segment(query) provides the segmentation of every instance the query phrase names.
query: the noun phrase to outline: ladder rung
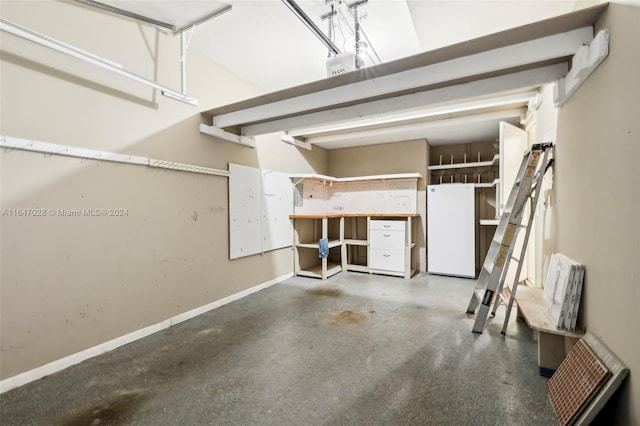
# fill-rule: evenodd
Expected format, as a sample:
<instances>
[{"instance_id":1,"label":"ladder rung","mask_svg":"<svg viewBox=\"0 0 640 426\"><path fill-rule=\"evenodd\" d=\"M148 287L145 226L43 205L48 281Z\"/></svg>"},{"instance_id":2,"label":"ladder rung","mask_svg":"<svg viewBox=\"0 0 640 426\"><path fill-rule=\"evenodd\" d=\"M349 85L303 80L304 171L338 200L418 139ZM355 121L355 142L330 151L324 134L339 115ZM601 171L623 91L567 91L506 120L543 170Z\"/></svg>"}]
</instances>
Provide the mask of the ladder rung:
<instances>
[{"instance_id":1,"label":"ladder rung","mask_svg":"<svg viewBox=\"0 0 640 426\"><path fill-rule=\"evenodd\" d=\"M519 263L520 261L519 259L514 256L511 256L511 259Z\"/></svg>"},{"instance_id":2,"label":"ladder rung","mask_svg":"<svg viewBox=\"0 0 640 426\"><path fill-rule=\"evenodd\" d=\"M508 302L511 296L511 289L505 286L502 291L499 294L500 299L506 303L507 302Z\"/></svg>"}]
</instances>

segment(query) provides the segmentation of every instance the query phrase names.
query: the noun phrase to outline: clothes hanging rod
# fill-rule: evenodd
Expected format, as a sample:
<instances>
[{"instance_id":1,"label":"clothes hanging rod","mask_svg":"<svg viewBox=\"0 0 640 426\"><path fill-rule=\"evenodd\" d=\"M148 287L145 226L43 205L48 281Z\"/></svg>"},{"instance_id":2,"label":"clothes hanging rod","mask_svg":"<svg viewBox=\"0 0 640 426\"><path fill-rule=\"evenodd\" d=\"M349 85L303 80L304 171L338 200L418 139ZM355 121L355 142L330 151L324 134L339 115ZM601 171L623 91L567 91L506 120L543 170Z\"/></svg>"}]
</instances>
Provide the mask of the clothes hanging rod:
<instances>
[{"instance_id":1,"label":"clothes hanging rod","mask_svg":"<svg viewBox=\"0 0 640 426\"><path fill-rule=\"evenodd\" d=\"M85 160L107 161L110 162L131 164L196 173L228 177L231 172L224 170L216 169L190 164L178 163L171 161L161 160L145 157L90 149L25 139L22 138L0 135L0 148L11 150L19 150L42 153L49 155L57 155L78 158Z\"/></svg>"},{"instance_id":2,"label":"clothes hanging rod","mask_svg":"<svg viewBox=\"0 0 640 426\"><path fill-rule=\"evenodd\" d=\"M130 79L146 85L158 90L165 96L196 106L198 105L197 99L191 98L185 94L172 89L125 70L119 65L98 56L82 50L75 47L8 21L0 18L0 30L7 32L14 35L76 58L92 64Z\"/></svg>"}]
</instances>

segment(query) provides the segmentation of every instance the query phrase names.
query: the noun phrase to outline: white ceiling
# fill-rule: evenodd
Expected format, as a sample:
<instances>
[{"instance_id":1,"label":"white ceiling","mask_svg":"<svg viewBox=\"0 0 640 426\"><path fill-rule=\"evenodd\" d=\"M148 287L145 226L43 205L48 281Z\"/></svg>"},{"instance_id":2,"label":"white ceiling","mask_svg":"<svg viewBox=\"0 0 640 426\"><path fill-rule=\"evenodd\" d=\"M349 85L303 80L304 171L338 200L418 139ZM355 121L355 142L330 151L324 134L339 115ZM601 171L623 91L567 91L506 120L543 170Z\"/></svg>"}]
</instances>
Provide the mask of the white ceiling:
<instances>
[{"instance_id":1,"label":"white ceiling","mask_svg":"<svg viewBox=\"0 0 640 426\"><path fill-rule=\"evenodd\" d=\"M190 39L190 48L197 49L230 70L236 75L268 92L282 89L326 78L327 49L281 0L237 0L217 1L189 0L121 0L116 2L118 7L182 27L228 5L232 5L232 10L197 27ZM543 19L573 10L575 1L515 0L490 1L371 0L359 9L362 27L378 57L385 62ZM426 138L433 144L456 143L479 140L494 140L498 134L498 123L502 118L517 125L519 119L510 111L500 118L499 114L468 120L449 120L417 130L394 134L394 139ZM353 20L345 3L336 0L335 4L340 12L334 43L339 49L353 51ZM298 4L326 35L328 24L319 17L331 9L325 0L297 0ZM386 139L344 134L333 141L318 141L317 145L330 149L372 143L382 143ZM366 65L377 64L376 55L370 53L366 58Z\"/></svg>"}]
</instances>

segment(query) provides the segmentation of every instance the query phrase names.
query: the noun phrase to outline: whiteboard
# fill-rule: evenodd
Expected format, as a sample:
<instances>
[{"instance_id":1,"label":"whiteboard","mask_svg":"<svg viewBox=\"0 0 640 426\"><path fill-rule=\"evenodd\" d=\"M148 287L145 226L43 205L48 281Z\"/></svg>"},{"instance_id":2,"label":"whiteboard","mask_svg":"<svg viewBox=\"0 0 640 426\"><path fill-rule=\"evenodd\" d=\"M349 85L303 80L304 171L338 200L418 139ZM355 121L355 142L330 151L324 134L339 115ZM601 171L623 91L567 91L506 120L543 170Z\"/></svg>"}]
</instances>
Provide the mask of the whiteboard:
<instances>
[{"instance_id":1,"label":"whiteboard","mask_svg":"<svg viewBox=\"0 0 640 426\"><path fill-rule=\"evenodd\" d=\"M290 246L292 245L293 235L293 227L289 215L293 213L293 188L290 178L285 174L267 170L262 170L262 184L263 188L262 199L262 251L267 251Z\"/></svg>"},{"instance_id":2,"label":"whiteboard","mask_svg":"<svg viewBox=\"0 0 640 426\"><path fill-rule=\"evenodd\" d=\"M293 229L289 216L293 211L293 191L292 184L288 176L282 173L229 163L229 259L234 259L284 247L292 246L293 237Z\"/></svg>"},{"instance_id":3,"label":"whiteboard","mask_svg":"<svg viewBox=\"0 0 640 426\"><path fill-rule=\"evenodd\" d=\"M229 163L229 227L230 249L229 253L230 259L261 253L262 217L262 202L261 171L258 169Z\"/></svg>"}]
</instances>

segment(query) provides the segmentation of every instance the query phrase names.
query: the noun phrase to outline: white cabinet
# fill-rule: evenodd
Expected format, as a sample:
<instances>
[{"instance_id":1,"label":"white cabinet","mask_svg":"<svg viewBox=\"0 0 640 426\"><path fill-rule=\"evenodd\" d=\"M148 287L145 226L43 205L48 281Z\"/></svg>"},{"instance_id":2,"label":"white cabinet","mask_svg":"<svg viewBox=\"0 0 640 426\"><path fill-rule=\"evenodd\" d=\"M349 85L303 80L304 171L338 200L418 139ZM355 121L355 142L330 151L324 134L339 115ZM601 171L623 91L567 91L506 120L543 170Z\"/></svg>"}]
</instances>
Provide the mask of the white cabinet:
<instances>
[{"instance_id":1,"label":"white cabinet","mask_svg":"<svg viewBox=\"0 0 640 426\"><path fill-rule=\"evenodd\" d=\"M404 250L395 250L371 249L370 254L370 267L372 270L402 273L404 269Z\"/></svg>"},{"instance_id":2,"label":"white cabinet","mask_svg":"<svg viewBox=\"0 0 640 426\"><path fill-rule=\"evenodd\" d=\"M411 241L411 217L404 220L385 220L371 219L369 223L369 258L368 265L371 272L378 273L410 277L413 272L411 257L412 249L414 245Z\"/></svg>"}]
</instances>

